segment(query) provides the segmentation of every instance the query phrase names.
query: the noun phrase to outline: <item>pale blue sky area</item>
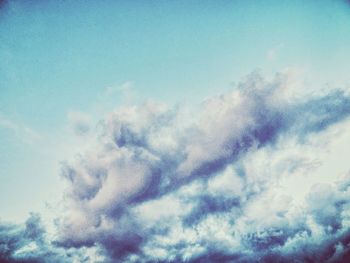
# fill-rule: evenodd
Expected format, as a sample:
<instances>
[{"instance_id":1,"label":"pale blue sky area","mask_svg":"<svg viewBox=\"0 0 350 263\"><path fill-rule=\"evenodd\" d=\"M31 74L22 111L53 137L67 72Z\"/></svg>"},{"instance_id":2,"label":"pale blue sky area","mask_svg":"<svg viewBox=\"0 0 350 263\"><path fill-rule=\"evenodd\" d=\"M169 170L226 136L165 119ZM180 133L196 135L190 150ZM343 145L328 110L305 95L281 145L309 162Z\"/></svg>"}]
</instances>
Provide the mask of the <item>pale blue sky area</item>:
<instances>
[{"instance_id":1,"label":"pale blue sky area","mask_svg":"<svg viewBox=\"0 0 350 263\"><path fill-rule=\"evenodd\" d=\"M0 218L17 220L26 216L29 211L38 210L44 202L61 192L61 183L59 177L59 162L70 156L79 146L73 147L74 138L67 129L69 111L81 111L99 118L97 110L106 111L122 103L122 92L106 93L109 87L116 88L126 82L131 82L133 91L141 99L148 98L169 103L186 102L196 102L209 95L225 91L251 71L259 69L266 74L271 74L289 67L303 70L311 85L345 85L350 83L349 69L350 53L350 5L345 1L241 1L4 1L0 7Z\"/></svg>"}]
</instances>

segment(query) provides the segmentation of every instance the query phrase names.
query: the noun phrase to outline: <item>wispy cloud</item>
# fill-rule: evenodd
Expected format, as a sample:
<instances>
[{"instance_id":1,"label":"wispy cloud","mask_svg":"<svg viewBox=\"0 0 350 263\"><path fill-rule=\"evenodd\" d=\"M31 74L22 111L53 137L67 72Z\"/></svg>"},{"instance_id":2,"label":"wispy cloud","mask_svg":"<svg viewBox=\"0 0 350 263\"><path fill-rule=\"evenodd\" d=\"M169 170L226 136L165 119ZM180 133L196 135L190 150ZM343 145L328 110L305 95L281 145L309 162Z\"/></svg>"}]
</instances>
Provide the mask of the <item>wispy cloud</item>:
<instances>
[{"instance_id":1,"label":"wispy cloud","mask_svg":"<svg viewBox=\"0 0 350 263\"><path fill-rule=\"evenodd\" d=\"M278 45L273 47L267 51L266 56L267 60L269 61L273 61L277 59L278 59L279 53L283 46L284 45L280 44Z\"/></svg>"},{"instance_id":2,"label":"wispy cloud","mask_svg":"<svg viewBox=\"0 0 350 263\"><path fill-rule=\"evenodd\" d=\"M134 85L135 84L131 81L127 81L118 86L111 86L107 87L105 91L106 95L112 95L116 93L125 92L130 92Z\"/></svg>"},{"instance_id":3,"label":"wispy cloud","mask_svg":"<svg viewBox=\"0 0 350 263\"><path fill-rule=\"evenodd\" d=\"M33 143L37 141L41 138L41 136L38 132L27 126L23 124L14 121L6 117L5 114L0 113L0 129L3 129L8 130L24 143L29 143L29 144Z\"/></svg>"},{"instance_id":4,"label":"wispy cloud","mask_svg":"<svg viewBox=\"0 0 350 263\"><path fill-rule=\"evenodd\" d=\"M84 135L90 132L91 128L92 128L93 122L91 116L83 112L77 111L69 111L67 115L70 127L76 135Z\"/></svg>"},{"instance_id":5,"label":"wispy cloud","mask_svg":"<svg viewBox=\"0 0 350 263\"><path fill-rule=\"evenodd\" d=\"M101 95L107 99L114 98L118 97L122 101L120 102L129 104L133 102L136 98L136 96L135 85L133 81L127 81L119 85L108 86L105 90L103 95Z\"/></svg>"}]
</instances>

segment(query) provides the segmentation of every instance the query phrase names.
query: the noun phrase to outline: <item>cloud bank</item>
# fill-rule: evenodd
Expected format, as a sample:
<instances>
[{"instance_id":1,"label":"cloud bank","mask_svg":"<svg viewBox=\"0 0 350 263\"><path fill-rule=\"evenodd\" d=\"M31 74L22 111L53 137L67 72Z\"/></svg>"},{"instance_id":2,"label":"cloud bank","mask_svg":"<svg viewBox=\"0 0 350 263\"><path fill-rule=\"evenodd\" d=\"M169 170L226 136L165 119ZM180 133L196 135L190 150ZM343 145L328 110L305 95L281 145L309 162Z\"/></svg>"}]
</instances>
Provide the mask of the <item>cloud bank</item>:
<instances>
[{"instance_id":1,"label":"cloud bank","mask_svg":"<svg viewBox=\"0 0 350 263\"><path fill-rule=\"evenodd\" d=\"M179 106L170 108L160 103L146 103L140 106L126 106L118 109L102 121L98 138L90 151L82 154L74 161L65 163L62 169L62 175L69 185L64 199L65 214L56 219L57 235L54 242L49 245L51 251L72 251L78 255L82 249L96 248L96 255L87 260L98 262L290 262L341 262L349 257L350 175L345 173L341 179L336 179L337 174L322 177L324 165L327 161L327 145L336 140L335 131L343 132L349 129L350 97L344 90L330 90L321 94L297 96L288 90L290 83L286 74L280 74L270 81L255 73L250 75L231 92L207 99L196 109ZM13 241L6 241L12 230L4 227L0 242L1 254L9 260L16 260L16 252L30 241L24 229L11 236ZM305 180L305 187L292 184Z\"/></svg>"}]
</instances>

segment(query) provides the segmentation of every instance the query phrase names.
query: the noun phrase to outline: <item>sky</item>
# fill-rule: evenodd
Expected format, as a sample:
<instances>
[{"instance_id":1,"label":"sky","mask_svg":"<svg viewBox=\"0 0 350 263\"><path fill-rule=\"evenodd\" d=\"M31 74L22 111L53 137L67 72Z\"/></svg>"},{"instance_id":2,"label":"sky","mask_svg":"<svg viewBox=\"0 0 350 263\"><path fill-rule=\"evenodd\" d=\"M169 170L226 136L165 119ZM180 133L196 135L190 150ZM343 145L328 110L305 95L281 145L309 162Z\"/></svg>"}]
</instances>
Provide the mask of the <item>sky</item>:
<instances>
[{"instance_id":1,"label":"sky","mask_svg":"<svg viewBox=\"0 0 350 263\"><path fill-rule=\"evenodd\" d=\"M293 1L40 1L0 0L0 258L13 262L27 260L47 262L50 254L63 262L141 262L163 261L168 262L244 262L254 260L283 260L294 256L304 260L313 256L319 250L336 252L320 255L319 261L339 262L349 255L348 232L350 210L349 169L347 158L349 145L350 85L350 3L343 0ZM306 247L311 254L305 255L300 252ZM175 208L167 212L169 205Z\"/></svg>"}]
</instances>

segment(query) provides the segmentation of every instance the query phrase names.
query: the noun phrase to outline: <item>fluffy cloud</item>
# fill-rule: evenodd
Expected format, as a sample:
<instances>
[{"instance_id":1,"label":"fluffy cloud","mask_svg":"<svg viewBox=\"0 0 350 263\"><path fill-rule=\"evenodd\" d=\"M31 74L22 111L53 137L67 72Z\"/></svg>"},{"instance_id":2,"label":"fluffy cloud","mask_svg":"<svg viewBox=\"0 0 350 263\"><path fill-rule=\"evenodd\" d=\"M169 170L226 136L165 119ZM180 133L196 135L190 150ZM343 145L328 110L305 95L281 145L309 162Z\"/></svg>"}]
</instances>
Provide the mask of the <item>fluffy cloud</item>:
<instances>
[{"instance_id":1,"label":"fluffy cloud","mask_svg":"<svg viewBox=\"0 0 350 263\"><path fill-rule=\"evenodd\" d=\"M281 178L303 164L300 160L287 159L282 162L268 157L283 152L283 144L288 140L301 145L326 130L332 125L345 120L350 113L350 98L340 89L322 95L297 98L286 96L287 76L279 75L273 80L267 81L257 74L252 74L232 92L206 100L198 110L187 111L178 107L172 108L156 103L120 108L106 119L97 146L90 152L82 156L74 164L66 164L62 174L70 183L67 200L67 214L60 222L61 230L60 243L66 246L86 246L101 245L110 258L132 261L142 255L160 255L149 260L176 260L189 261L204 257L209 253L228 258L250 257L252 253L261 257L266 255L252 252L269 249L273 250L290 243L295 236L312 233L310 224L331 228L334 234L341 228L343 221L337 216L344 212L340 207L346 207L347 197L338 200L340 193L334 193L325 186L315 186L307 199L309 205L298 209L293 203L293 197L274 194L271 190ZM327 192L330 196L322 196L318 192ZM159 215L151 220L153 214ZM221 231L226 225L227 231Z\"/></svg>"},{"instance_id":2,"label":"fluffy cloud","mask_svg":"<svg viewBox=\"0 0 350 263\"><path fill-rule=\"evenodd\" d=\"M23 263L46 262L89 262L98 260L98 253L93 249L66 249L56 246L51 237L47 233L39 215L37 214L31 214L24 224L10 224L4 222L0 223L0 262L19 262Z\"/></svg>"},{"instance_id":3,"label":"fluffy cloud","mask_svg":"<svg viewBox=\"0 0 350 263\"><path fill-rule=\"evenodd\" d=\"M199 108L169 107L163 104L150 102L139 106L127 106L119 108L104 120L96 141L90 151L79 155L75 161L65 163L61 173L69 185L64 199L65 213L57 219L58 235L53 247L65 251L72 249L77 253L82 249L95 248L104 257L103 261L123 262L289 262L293 259L297 262L323 261L340 262L349 256L349 188L350 184L347 175L337 181L332 173L340 172L323 164L331 162L329 147L341 136L334 136L349 129L350 97L342 90L331 90L327 93L304 96L293 96L289 88L288 76L281 74L269 81L255 73L249 76L231 92L205 100ZM19 250L22 245L11 250Z\"/></svg>"}]
</instances>

